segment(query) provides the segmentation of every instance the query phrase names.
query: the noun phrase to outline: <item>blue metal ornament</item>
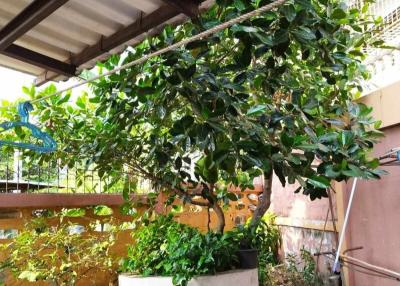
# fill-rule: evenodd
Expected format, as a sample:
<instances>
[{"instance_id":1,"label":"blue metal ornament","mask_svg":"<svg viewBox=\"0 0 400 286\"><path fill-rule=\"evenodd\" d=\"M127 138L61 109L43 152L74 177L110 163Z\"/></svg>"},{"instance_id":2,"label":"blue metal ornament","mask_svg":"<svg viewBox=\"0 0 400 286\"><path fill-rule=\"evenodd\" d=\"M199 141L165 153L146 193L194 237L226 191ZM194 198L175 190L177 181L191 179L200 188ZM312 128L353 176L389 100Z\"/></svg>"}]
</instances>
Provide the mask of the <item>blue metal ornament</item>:
<instances>
[{"instance_id":1,"label":"blue metal ornament","mask_svg":"<svg viewBox=\"0 0 400 286\"><path fill-rule=\"evenodd\" d=\"M48 153L53 152L57 150L57 144L55 140L47 133L42 131L36 126L30 123L29 122L29 112L33 110L33 105L29 102L23 102L18 105L18 112L22 120L15 122L5 122L0 124L1 129L0 133L17 127L25 127L31 130L32 136L38 139L43 143L40 145L30 143L26 143L10 141L0 140L0 146L6 146L4 145L12 146L25 149L29 149L39 153Z\"/></svg>"}]
</instances>

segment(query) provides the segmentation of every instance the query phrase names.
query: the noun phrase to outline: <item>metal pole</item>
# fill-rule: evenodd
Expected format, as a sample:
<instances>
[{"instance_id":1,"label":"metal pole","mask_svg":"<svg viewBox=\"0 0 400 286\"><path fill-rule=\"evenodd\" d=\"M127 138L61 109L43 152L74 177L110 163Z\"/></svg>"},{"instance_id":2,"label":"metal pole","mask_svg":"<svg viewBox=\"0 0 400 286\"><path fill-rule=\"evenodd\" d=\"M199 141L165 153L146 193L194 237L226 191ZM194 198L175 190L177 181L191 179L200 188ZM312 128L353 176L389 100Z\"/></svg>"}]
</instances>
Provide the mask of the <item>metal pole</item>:
<instances>
[{"instance_id":1,"label":"metal pole","mask_svg":"<svg viewBox=\"0 0 400 286\"><path fill-rule=\"evenodd\" d=\"M338 271L339 263L340 252L344 239L344 237L347 225L351 207L352 207L352 204L356 188L356 186L358 178L355 178L353 182L353 184L350 196L349 201L347 208L346 213L344 220L343 226L341 231L340 236L338 248L336 254L335 261L332 270L333 272L337 272Z\"/></svg>"}]
</instances>

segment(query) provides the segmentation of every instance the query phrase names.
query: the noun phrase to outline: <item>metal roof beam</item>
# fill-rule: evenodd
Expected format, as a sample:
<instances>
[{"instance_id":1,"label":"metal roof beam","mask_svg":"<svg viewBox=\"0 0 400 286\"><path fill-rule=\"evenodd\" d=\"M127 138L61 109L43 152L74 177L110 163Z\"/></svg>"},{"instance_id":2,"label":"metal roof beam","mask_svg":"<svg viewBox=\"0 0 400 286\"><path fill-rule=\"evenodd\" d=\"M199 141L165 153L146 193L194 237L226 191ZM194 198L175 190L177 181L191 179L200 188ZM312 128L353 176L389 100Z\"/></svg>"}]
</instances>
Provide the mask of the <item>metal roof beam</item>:
<instances>
[{"instance_id":1,"label":"metal roof beam","mask_svg":"<svg viewBox=\"0 0 400 286\"><path fill-rule=\"evenodd\" d=\"M48 70L55 72L59 74L70 76L75 76L76 68L75 66L55 59L47 56L14 44L12 44L4 50L0 52L0 53L12 58L34 65L42 68Z\"/></svg>"},{"instance_id":2,"label":"metal roof beam","mask_svg":"<svg viewBox=\"0 0 400 286\"><path fill-rule=\"evenodd\" d=\"M15 17L6 25L0 30L0 51L4 50L12 44L12 43L23 35L50 15L56 10L67 2L69 0L35 0L30 4L20 13Z\"/></svg>"},{"instance_id":3,"label":"metal roof beam","mask_svg":"<svg viewBox=\"0 0 400 286\"><path fill-rule=\"evenodd\" d=\"M125 27L107 38L102 38L100 42L83 50L80 54L71 57L71 62L77 67L121 45L139 36L164 23L174 17L181 13L173 7L166 6L160 8L153 12L139 19L133 23Z\"/></svg>"},{"instance_id":4,"label":"metal roof beam","mask_svg":"<svg viewBox=\"0 0 400 286\"><path fill-rule=\"evenodd\" d=\"M191 18L195 18L198 15L199 11L199 3L196 2L192 0L184 0L186 1L178 0L160 0L169 6L173 7L182 13L186 15Z\"/></svg>"}]
</instances>

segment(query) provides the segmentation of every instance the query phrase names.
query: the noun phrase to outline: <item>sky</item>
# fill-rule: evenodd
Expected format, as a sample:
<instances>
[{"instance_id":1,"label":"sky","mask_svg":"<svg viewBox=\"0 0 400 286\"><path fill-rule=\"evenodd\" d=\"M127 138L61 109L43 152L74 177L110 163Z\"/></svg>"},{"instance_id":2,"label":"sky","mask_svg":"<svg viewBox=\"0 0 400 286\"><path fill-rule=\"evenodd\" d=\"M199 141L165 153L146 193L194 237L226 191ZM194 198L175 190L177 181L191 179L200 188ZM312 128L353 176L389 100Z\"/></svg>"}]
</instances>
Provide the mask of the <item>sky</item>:
<instances>
[{"instance_id":1,"label":"sky","mask_svg":"<svg viewBox=\"0 0 400 286\"><path fill-rule=\"evenodd\" d=\"M10 101L14 101L14 100L23 96L22 87L23 85L30 86L33 82L35 77L20 72L5 68L0 67L0 84L1 90L0 95L0 99L5 99Z\"/></svg>"},{"instance_id":2,"label":"sky","mask_svg":"<svg viewBox=\"0 0 400 286\"><path fill-rule=\"evenodd\" d=\"M27 74L10 69L6 68L0 66L0 101L4 99L12 102L19 98L23 97L28 98L23 92L22 89L23 86L30 86L34 81L35 77ZM64 82L55 83L58 90L66 88L72 85L77 83L77 79L71 79ZM88 90L87 86L84 85L74 89L73 93L72 100L77 96ZM43 87L39 87L39 91L40 89Z\"/></svg>"}]
</instances>

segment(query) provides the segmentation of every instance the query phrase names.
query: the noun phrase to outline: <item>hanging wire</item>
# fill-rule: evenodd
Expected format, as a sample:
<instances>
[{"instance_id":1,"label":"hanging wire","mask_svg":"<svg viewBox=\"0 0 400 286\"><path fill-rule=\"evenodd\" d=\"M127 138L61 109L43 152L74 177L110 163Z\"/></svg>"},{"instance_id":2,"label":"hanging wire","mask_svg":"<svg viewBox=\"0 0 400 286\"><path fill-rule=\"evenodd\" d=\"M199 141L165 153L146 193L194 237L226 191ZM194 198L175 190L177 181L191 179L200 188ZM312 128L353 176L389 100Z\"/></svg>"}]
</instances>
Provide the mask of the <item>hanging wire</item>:
<instances>
[{"instance_id":1,"label":"hanging wire","mask_svg":"<svg viewBox=\"0 0 400 286\"><path fill-rule=\"evenodd\" d=\"M321 253L322 246L324 237L325 237L326 232L326 228L329 216L330 209L328 206L326 216L322 233L321 238L318 249L318 254ZM319 272L318 271L319 265L319 261L320 255L318 255L317 258L316 262L315 273Z\"/></svg>"},{"instance_id":2,"label":"hanging wire","mask_svg":"<svg viewBox=\"0 0 400 286\"><path fill-rule=\"evenodd\" d=\"M148 60L154 57L159 56L166 53L177 49L195 41L204 39L228 28L236 24L238 24L253 17L278 7L284 4L288 0L278 0L274 2L263 6L257 9L220 24L214 27L200 33L196 35L189 37L167 47L161 49L152 53L145 55L141 58L106 72L100 75L95 76L88 79L72 85L59 91L43 97L35 99L30 101L32 103L36 103L50 98L76 88L110 75L114 74L122 70L144 63Z\"/></svg>"}]
</instances>

